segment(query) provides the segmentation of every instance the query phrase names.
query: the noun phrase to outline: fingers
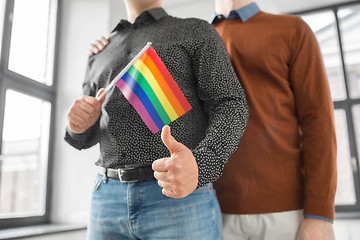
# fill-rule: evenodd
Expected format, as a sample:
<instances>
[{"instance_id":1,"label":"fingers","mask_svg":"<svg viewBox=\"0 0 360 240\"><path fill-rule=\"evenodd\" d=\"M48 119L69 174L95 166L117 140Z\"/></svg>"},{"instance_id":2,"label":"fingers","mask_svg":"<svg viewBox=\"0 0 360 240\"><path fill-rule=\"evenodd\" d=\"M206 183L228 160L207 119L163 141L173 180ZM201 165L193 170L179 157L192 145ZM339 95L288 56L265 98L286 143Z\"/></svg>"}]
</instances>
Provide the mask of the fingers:
<instances>
[{"instance_id":1,"label":"fingers","mask_svg":"<svg viewBox=\"0 0 360 240\"><path fill-rule=\"evenodd\" d=\"M93 43L90 45L89 54L90 56L96 54L100 53L109 43L108 39L103 36L101 38L95 41L95 43Z\"/></svg>"},{"instance_id":2,"label":"fingers","mask_svg":"<svg viewBox=\"0 0 360 240\"><path fill-rule=\"evenodd\" d=\"M89 51L89 56L91 56L95 54L99 54L97 53L101 52L100 48L96 43L92 43L90 46Z\"/></svg>"},{"instance_id":3,"label":"fingers","mask_svg":"<svg viewBox=\"0 0 360 240\"><path fill-rule=\"evenodd\" d=\"M168 190L172 190L173 191L171 188L171 184L169 182L158 180L158 184L159 186Z\"/></svg>"},{"instance_id":4,"label":"fingers","mask_svg":"<svg viewBox=\"0 0 360 240\"><path fill-rule=\"evenodd\" d=\"M97 101L96 98L89 96L84 95L82 98L75 101L70 111L70 113L75 115L85 120L85 121L90 117L95 114L97 114L100 109L101 105L105 99L106 94L99 100L101 101ZM97 95L100 95L106 89L102 88L98 91Z\"/></svg>"},{"instance_id":5,"label":"fingers","mask_svg":"<svg viewBox=\"0 0 360 240\"><path fill-rule=\"evenodd\" d=\"M68 117L69 119L69 123L70 123L72 127L79 128L80 128L84 127L86 123L85 119L79 116L75 115Z\"/></svg>"},{"instance_id":6,"label":"fingers","mask_svg":"<svg viewBox=\"0 0 360 240\"><path fill-rule=\"evenodd\" d=\"M100 102L96 100L96 98L89 96L84 95L81 99L76 100L70 109L68 113L68 117L69 127L72 132L77 133L81 133L85 131L96 122L100 115L101 109L101 105L105 98L105 95ZM100 89L99 94L104 91L104 89Z\"/></svg>"},{"instance_id":7,"label":"fingers","mask_svg":"<svg viewBox=\"0 0 360 240\"><path fill-rule=\"evenodd\" d=\"M156 172L167 172L169 168L169 164L170 165L168 161L169 158L162 158L164 159L159 159L153 162L152 167L152 169Z\"/></svg>"},{"instance_id":8,"label":"fingers","mask_svg":"<svg viewBox=\"0 0 360 240\"><path fill-rule=\"evenodd\" d=\"M91 104L84 100L85 101L79 101L79 104L77 104L78 108L84 112L84 113L91 114L95 111L95 109L94 105Z\"/></svg>"},{"instance_id":9,"label":"fingers","mask_svg":"<svg viewBox=\"0 0 360 240\"><path fill-rule=\"evenodd\" d=\"M74 104L71 108L68 114L68 118L70 122L71 122L75 125L80 126L78 127L83 127L88 123L90 118L94 111L92 106L82 100L76 100Z\"/></svg>"},{"instance_id":10,"label":"fingers","mask_svg":"<svg viewBox=\"0 0 360 240\"><path fill-rule=\"evenodd\" d=\"M109 43L108 39L103 36L100 38L100 40L102 43L104 47L108 45Z\"/></svg>"},{"instance_id":11,"label":"fingers","mask_svg":"<svg viewBox=\"0 0 360 240\"><path fill-rule=\"evenodd\" d=\"M108 39L114 35L117 34L117 31L113 31L115 32L112 32L109 34L107 39Z\"/></svg>"},{"instance_id":12,"label":"fingers","mask_svg":"<svg viewBox=\"0 0 360 240\"><path fill-rule=\"evenodd\" d=\"M96 100L105 90L105 88L101 88L101 90L100 88L96 96ZM102 104L104 101L106 97L106 93L101 97L103 98L99 99L100 104Z\"/></svg>"},{"instance_id":13,"label":"fingers","mask_svg":"<svg viewBox=\"0 0 360 240\"><path fill-rule=\"evenodd\" d=\"M154 171L154 176L157 180L167 182L174 181L174 179L171 179L168 173L169 172L162 172Z\"/></svg>"},{"instance_id":14,"label":"fingers","mask_svg":"<svg viewBox=\"0 0 360 240\"><path fill-rule=\"evenodd\" d=\"M178 197L178 196L174 191L163 188L162 190L162 194L168 197L173 198L180 198L182 197Z\"/></svg>"},{"instance_id":15,"label":"fingers","mask_svg":"<svg viewBox=\"0 0 360 240\"><path fill-rule=\"evenodd\" d=\"M183 147L183 145L175 140L175 138L171 135L170 128L168 125L165 125L162 129L161 138L165 146L167 147L171 154L181 151Z\"/></svg>"},{"instance_id":16,"label":"fingers","mask_svg":"<svg viewBox=\"0 0 360 240\"><path fill-rule=\"evenodd\" d=\"M180 198L183 196L181 196L173 189L171 188L173 187L169 182L163 181L158 180L158 184L161 188L162 186L162 194L172 198Z\"/></svg>"}]
</instances>

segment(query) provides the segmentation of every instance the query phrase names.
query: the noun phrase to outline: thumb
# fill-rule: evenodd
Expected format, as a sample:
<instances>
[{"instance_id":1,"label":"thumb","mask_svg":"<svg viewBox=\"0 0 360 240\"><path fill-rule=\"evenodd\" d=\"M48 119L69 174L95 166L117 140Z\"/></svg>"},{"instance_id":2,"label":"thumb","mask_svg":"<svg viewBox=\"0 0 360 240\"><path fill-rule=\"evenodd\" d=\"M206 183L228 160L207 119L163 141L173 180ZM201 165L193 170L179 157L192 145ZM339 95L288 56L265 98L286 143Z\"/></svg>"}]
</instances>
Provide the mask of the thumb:
<instances>
[{"instance_id":1,"label":"thumb","mask_svg":"<svg viewBox=\"0 0 360 240\"><path fill-rule=\"evenodd\" d=\"M165 146L167 147L171 154L175 153L180 151L183 145L183 144L180 143L171 135L170 128L168 125L165 125L162 129L161 138Z\"/></svg>"},{"instance_id":2,"label":"thumb","mask_svg":"<svg viewBox=\"0 0 360 240\"><path fill-rule=\"evenodd\" d=\"M96 95L96 99L97 98L105 91L105 88L101 88L101 90L100 88ZM100 99L98 100L100 103L101 104L104 102L106 95L105 93L104 96Z\"/></svg>"}]
</instances>

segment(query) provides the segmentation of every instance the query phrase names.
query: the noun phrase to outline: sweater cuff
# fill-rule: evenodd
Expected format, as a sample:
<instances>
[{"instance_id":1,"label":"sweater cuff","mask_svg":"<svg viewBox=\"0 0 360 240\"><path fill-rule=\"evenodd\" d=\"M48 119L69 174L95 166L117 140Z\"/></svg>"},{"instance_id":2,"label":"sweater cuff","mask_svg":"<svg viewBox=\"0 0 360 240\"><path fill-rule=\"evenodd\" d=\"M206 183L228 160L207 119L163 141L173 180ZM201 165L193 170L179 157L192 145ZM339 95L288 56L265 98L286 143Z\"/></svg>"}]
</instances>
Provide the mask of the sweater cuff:
<instances>
[{"instance_id":1,"label":"sweater cuff","mask_svg":"<svg viewBox=\"0 0 360 240\"><path fill-rule=\"evenodd\" d=\"M333 223L333 219L331 219L320 216L308 214L306 214L305 213L304 218L311 218L323 220Z\"/></svg>"},{"instance_id":2,"label":"sweater cuff","mask_svg":"<svg viewBox=\"0 0 360 240\"><path fill-rule=\"evenodd\" d=\"M325 219L330 219L334 220L335 212L335 208L334 197L330 196L325 196L327 197L321 197L321 199L312 197L308 197L305 199L304 206L304 216L320 216Z\"/></svg>"}]
</instances>

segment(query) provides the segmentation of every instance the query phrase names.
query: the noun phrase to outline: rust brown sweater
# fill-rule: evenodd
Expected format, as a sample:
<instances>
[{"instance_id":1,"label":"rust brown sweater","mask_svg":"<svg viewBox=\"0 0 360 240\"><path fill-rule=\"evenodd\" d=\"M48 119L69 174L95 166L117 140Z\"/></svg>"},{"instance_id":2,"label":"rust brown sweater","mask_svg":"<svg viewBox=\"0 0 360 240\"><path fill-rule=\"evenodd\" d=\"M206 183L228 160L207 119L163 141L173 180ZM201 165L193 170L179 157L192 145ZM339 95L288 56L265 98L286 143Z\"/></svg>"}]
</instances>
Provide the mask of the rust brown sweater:
<instances>
[{"instance_id":1,"label":"rust brown sweater","mask_svg":"<svg viewBox=\"0 0 360 240\"><path fill-rule=\"evenodd\" d=\"M336 143L333 114L333 105L331 100L327 78L318 44L310 28L299 17L283 15L273 15L261 12L244 23L239 19L222 21L214 26L224 41L235 69L247 95L250 117L243 137L236 152L232 155L223 172L222 176L215 186L223 213L240 214L254 214L287 211L304 208L304 214L317 215L334 220L334 200L336 188Z\"/></svg>"}]
</instances>

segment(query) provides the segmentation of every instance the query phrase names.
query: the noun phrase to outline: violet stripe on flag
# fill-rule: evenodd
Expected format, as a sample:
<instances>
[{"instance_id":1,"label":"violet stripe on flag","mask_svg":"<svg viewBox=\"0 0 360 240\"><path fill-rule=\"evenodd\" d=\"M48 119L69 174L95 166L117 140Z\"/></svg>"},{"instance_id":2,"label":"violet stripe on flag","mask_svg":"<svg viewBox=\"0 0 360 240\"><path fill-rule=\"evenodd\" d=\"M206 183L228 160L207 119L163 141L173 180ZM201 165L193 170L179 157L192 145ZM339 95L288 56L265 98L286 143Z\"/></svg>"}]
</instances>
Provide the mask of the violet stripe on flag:
<instances>
[{"instance_id":1,"label":"violet stripe on flag","mask_svg":"<svg viewBox=\"0 0 360 240\"><path fill-rule=\"evenodd\" d=\"M125 73L121 80L118 82L123 81L124 81L132 92L130 93L136 95L139 99L144 107L144 109L146 109L152 120L159 129L160 129L164 126L164 122L159 115L148 96L141 87L129 73ZM133 102L128 99L128 100L132 105L132 103ZM167 123L170 123L170 119L168 119ZM124 95L125 95L123 91L122 91ZM140 112L139 115L141 115Z\"/></svg>"},{"instance_id":2,"label":"violet stripe on flag","mask_svg":"<svg viewBox=\"0 0 360 240\"><path fill-rule=\"evenodd\" d=\"M125 82L121 79L116 84L117 87L121 90L125 97L132 105L139 114L149 129L153 132L157 132L160 130L156 125L147 111L142 102L132 90L127 86Z\"/></svg>"}]
</instances>

